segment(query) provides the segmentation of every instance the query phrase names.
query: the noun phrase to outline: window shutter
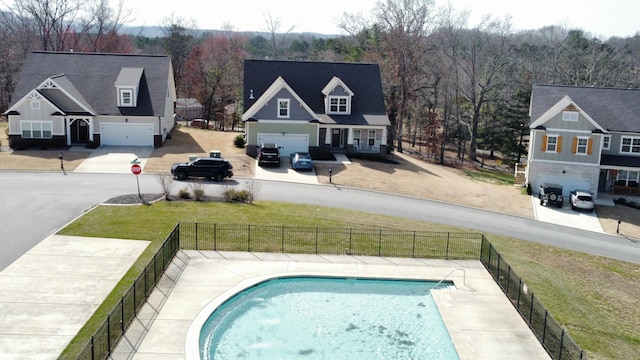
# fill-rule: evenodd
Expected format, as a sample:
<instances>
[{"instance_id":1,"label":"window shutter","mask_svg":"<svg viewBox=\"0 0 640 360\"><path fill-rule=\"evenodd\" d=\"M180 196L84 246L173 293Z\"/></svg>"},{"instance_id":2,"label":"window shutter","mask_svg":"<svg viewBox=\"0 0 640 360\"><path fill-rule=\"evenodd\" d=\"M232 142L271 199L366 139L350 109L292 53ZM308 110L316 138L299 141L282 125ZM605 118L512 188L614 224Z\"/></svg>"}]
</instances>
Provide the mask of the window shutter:
<instances>
[{"instance_id":1,"label":"window shutter","mask_svg":"<svg viewBox=\"0 0 640 360\"><path fill-rule=\"evenodd\" d=\"M587 150L587 154L590 155L592 154L593 143L593 139L591 138L589 138L588 141Z\"/></svg>"},{"instance_id":2,"label":"window shutter","mask_svg":"<svg viewBox=\"0 0 640 360\"><path fill-rule=\"evenodd\" d=\"M578 138L577 137L573 137L572 149L572 153L575 154L577 153Z\"/></svg>"},{"instance_id":3,"label":"window shutter","mask_svg":"<svg viewBox=\"0 0 640 360\"><path fill-rule=\"evenodd\" d=\"M559 153L562 151L562 136L558 136L557 141L557 147L556 152Z\"/></svg>"},{"instance_id":4,"label":"window shutter","mask_svg":"<svg viewBox=\"0 0 640 360\"><path fill-rule=\"evenodd\" d=\"M542 144L542 151L545 152L547 151L547 135L543 135Z\"/></svg>"}]
</instances>

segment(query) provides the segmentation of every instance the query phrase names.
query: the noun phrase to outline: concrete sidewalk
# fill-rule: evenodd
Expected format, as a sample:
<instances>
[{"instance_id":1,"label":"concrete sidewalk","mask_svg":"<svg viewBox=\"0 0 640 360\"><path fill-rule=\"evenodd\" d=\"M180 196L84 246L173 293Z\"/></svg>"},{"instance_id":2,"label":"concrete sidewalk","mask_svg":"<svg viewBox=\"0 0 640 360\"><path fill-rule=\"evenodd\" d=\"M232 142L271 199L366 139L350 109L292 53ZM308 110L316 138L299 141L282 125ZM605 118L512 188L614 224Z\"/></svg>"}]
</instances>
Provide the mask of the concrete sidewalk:
<instances>
[{"instance_id":1,"label":"concrete sidewalk","mask_svg":"<svg viewBox=\"0 0 640 360\"><path fill-rule=\"evenodd\" d=\"M149 241L142 241L96 238L75 237L52 235L41 242L0 273L0 348L0 359L57 359L62 352L129 269L148 245Z\"/></svg>"}]
</instances>

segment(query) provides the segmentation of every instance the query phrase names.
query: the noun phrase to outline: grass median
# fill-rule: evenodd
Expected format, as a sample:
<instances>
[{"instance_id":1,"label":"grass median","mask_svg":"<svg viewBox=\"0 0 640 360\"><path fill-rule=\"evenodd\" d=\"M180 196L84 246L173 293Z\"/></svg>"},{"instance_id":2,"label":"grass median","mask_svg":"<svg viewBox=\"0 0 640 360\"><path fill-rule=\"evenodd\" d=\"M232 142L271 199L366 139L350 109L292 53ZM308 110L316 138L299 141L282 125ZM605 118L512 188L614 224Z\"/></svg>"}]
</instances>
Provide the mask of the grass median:
<instances>
[{"instance_id":1,"label":"grass median","mask_svg":"<svg viewBox=\"0 0 640 360\"><path fill-rule=\"evenodd\" d=\"M587 353L590 359L640 359L640 308L635 305L640 295L640 270L639 265L489 234L484 234L558 321L566 327L570 335ZM260 201L252 205L220 202L160 201L148 206L98 206L60 231L62 235L148 240L152 242L64 352L62 358L72 359L87 341L160 246L163 241L178 222L193 222L229 224L394 229L425 231L468 232L473 230L380 215L316 206Z\"/></svg>"}]
</instances>

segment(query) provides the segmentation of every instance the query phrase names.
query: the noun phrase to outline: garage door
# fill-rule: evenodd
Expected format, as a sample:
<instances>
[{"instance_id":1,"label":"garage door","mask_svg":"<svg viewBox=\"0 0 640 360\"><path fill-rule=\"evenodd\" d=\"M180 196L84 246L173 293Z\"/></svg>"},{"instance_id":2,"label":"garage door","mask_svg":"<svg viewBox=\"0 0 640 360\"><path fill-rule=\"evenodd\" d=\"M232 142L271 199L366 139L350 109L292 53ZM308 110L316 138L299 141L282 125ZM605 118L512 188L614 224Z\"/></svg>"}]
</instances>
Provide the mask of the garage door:
<instances>
[{"instance_id":1,"label":"garage door","mask_svg":"<svg viewBox=\"0 0 640 360\"><path fill-rule=\"evenodd\" d=\"M110 123L104 123L100 125L101 145L122 146L153 146L154 142L153 135L153 124L132 124Z\"/></svg>"},{"instance_id":2,"label":"garage door","mask_svg":"<svg viewBox=\"0 0 640 360\"><path fill-rule=\"evenodd\" d=\"M258 134L258 147L263 143L275 143L281 148L280 151L281 156L289 156L290 153L297 152L308 152L309 148L309 136L306 134L288 134L284 135L274 134Z\"/></svg>"},{"instance_id":3,"label":"garage door","mask_svg":"<svg viewBox=\"0 0 640 360\"><path fill-rule=\"evenodd\" d=\"M591 181L587 178L583 178L567 176L546 175L542 175L537 177L535 183L531 185L535 187L532 191L537 192L539 188L539 186L546 182L546 183L550 183L559 184L563 186L563 196L569 196L569 191L576 189L591 190Z\"/></svg>"}]
</instances>

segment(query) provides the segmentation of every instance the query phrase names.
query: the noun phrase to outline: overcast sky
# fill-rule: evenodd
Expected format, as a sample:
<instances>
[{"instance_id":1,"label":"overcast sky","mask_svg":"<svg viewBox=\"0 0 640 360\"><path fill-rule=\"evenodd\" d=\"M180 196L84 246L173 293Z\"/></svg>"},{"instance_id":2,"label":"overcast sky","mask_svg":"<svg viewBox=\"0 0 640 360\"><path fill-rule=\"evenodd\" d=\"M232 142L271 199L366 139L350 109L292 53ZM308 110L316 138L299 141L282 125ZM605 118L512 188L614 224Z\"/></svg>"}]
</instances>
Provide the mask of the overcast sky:
<instances>
[{"instance_id":1,"label":"overcast sky","mask_svg":"<svg viewBox=\"0 0 640 360\"><path fill-rule=\"evenodd\" d=\"M226 22L239 31L266 31L265 14L270 14L272 18L281 19L281 30L288 30L291 26L295 26L294 32L315 32L325 34L341 34L335 22L344 12L369 14L378 0L231 0L215 1L187 0L169 1L147 0L125 0L125 7L133 10L135 19L131 24L151 26L161 25L163 20L171 16L194 21L199 29L221 29ZM537 29L549 25L562 25L571 29L578 28L601 38L612 36L626 37L635 35L640 29L640 0L545 0L529 1L507 0L436 0L439 7L449 3L457 10L469 10L471 14L469 28L477 24L484 14L499 18L510 16L515 30ZM109 0L115 3L119 0Z\"/></svg>"}]
</instances>

